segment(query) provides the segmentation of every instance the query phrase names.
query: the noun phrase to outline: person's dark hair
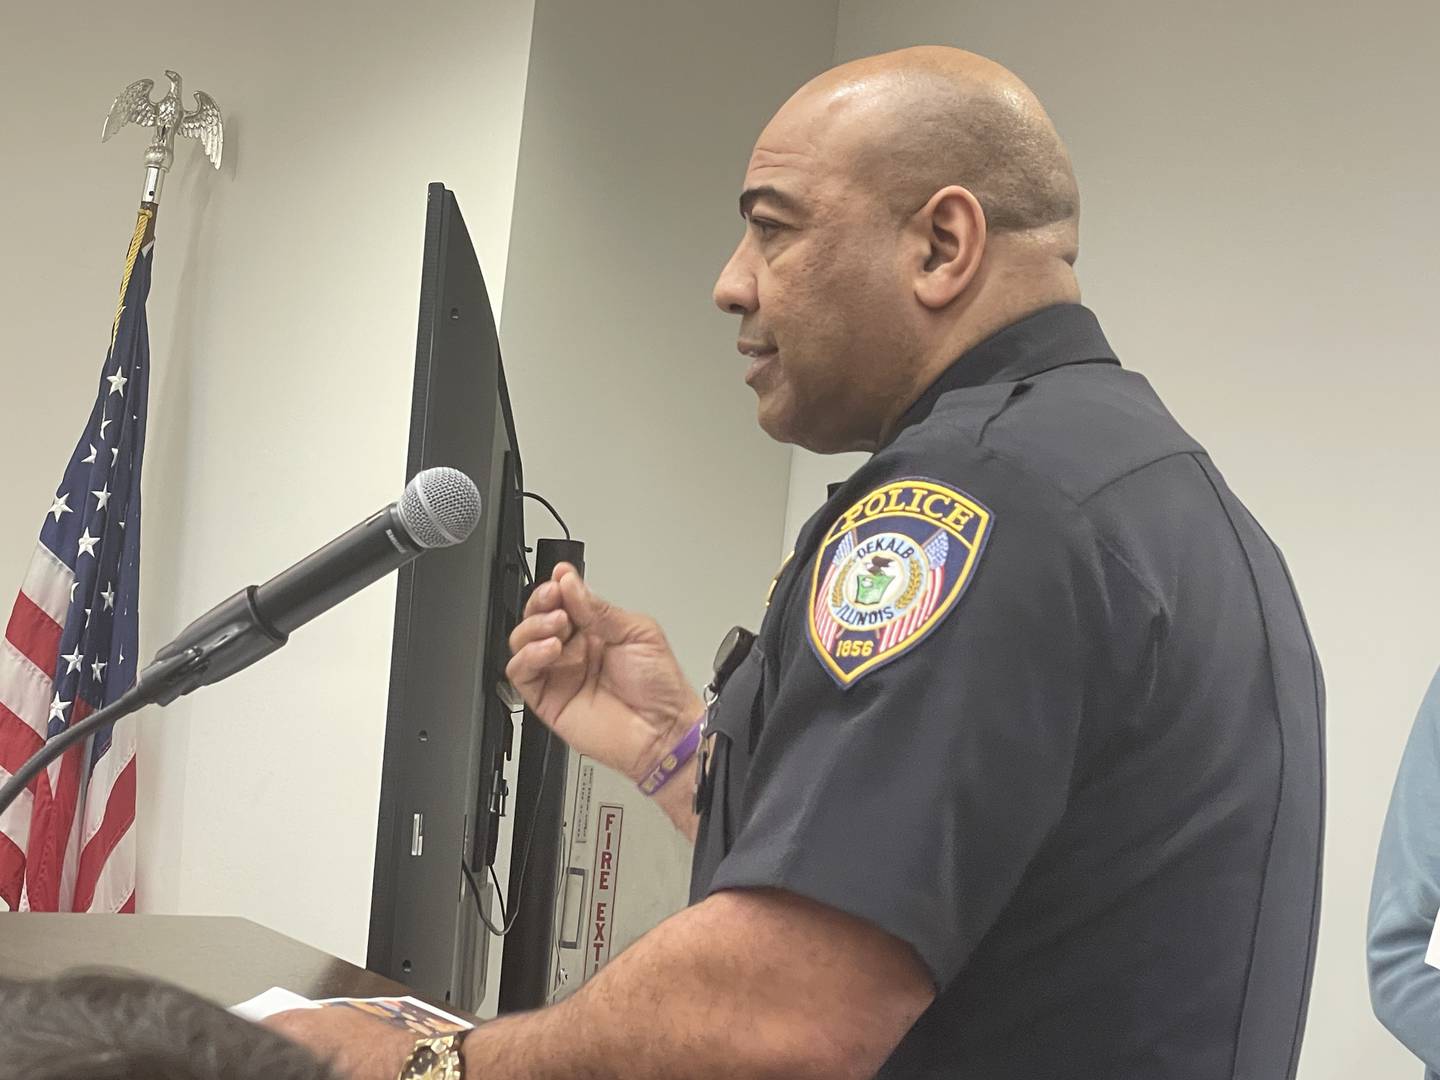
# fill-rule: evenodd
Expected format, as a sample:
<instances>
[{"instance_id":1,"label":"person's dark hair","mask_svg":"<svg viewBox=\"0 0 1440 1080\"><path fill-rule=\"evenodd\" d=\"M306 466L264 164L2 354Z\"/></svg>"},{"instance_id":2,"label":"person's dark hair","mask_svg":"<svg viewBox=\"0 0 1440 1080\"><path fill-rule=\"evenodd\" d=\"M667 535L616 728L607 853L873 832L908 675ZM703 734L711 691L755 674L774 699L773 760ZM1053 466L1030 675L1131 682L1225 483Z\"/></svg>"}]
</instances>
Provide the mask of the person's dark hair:
<instances>
[{"instance_id":1,"label":"person's dark hair","mask_svg":"<svg viewBox=\"0 0 1440 1080\"><path fill-rule=\"evenodd\" d=\"M243 1019L187 991L162 982L125 975L87 973L29 982L0 980L0 1080L337 1080L334 1073L302 1048L274 1032Z\"/></svg>"}]
</instances>

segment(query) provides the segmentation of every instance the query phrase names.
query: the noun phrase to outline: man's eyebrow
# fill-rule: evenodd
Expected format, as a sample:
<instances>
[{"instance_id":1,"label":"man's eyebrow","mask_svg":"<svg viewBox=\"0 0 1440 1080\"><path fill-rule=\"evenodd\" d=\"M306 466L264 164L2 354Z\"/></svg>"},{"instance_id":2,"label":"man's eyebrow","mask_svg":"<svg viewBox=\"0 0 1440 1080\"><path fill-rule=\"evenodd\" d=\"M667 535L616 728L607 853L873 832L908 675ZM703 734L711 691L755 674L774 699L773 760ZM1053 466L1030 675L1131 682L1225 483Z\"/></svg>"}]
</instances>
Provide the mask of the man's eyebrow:
<instances>
[{"instance_id":1,"label":"man's eyebrow","mask_svg":"<svg viewBox=\"0 0 1440 1080\"><path fill-rule=\"evenodd\" d=\"M756 202L763 198L768 200L784 211L797 212L801 209L797 200L771 185L761 185L744 190L739 198L739 209L741 217L748 219Z\"/></svg>"}]
</instances>

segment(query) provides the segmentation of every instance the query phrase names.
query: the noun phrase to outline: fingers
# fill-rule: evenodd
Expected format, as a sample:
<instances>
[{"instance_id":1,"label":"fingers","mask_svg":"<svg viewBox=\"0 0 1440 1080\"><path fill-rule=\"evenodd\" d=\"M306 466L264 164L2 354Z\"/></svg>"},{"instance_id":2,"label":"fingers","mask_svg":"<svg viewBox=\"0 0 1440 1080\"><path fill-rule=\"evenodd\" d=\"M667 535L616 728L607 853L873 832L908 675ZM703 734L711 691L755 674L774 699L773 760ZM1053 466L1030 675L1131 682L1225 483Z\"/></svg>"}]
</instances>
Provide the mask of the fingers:
<instances>
[{"instance_id":1,"label":"fingers","mask_svg":"<svg viewBox=\"0 0 1440 1080\"><path fill-rule=\"evenodd\" d=\"M572 564L562 563L557 565L550 580L536 587L526 605L525 618L511 633L509 642L512 653L517 654L531 644L552 638L565 645L580 631L590 631L605 639L622 637L635 617L595 595Z\"/></svg>"},{"instance_id":2,"label":"fingers","mask_svg":"<svg viewBox=\"0 0 1440 1080\"><path fill-rule=\"evenodd\" d=\"M543 678L548 671L561 657L564 645L557 637L547 637L529 643L516 651L505 669L506 678L523 693L524 688Z\"/></svg>"},{"instance_id":3,"label":"fingers","mask_svg":"<svg viewBox=\"0 0 1440 1080\"><path fill-rule=\"evenodd\" d=\"M563 564L557 567L556 576L552 582L561 594L561 601L576 629L583 630L602 629L601 625L610 613L615 610L612 605L598 597L591 591L573 567Z\"/></svg>"},{"instance_id":4,"label":"fingers","mask_svg":"<svg viewBox=\"0 0 1440 1080\"><path fill-rule=\"evenodd\" d=\"M572 565L562 563L556 567L551 580L538 585L527 602L523 619L511 632L508 641L512 656L506 667L506 677L522 694L544 680L554 665L561 660L567 643L574 639L576 627L573 619L565 607L566 600L563 582L571 578L578 581L579 576Z\"/></svg>"},{"instance_id":5,"label":"fingers","mask_svg":"<svg viewBox=\"0 0 1440 1080\"><path fill-rule=\"evenodd\" d=\"M272 1014L260 1021L262 1025L293 1039L296 1037L291 1033L303 1031L304 1024L296 1021L300 1019L297 1014L305 1010L288 1010L278 1013Z\"/></svg>"},{"instance_id":6,"label":"fingers","mask_svg":"<svg viewBox=\"0 0 1440 1080\"><path fill-rule=\"evenodd\" d=\"M561 609L528 616L514 628L508 640L511 653L516 653L532 642L554 637L562 642L567 641L573 633L573 627L567 612Z\"/></svg>"},{"instance_id":7,"label":"fingers","mask_svg":"<svg viewBox=\"0 0 1440 1080\"><path fill-rule=\"evenodd\" d=\"M531 616L555 610L561 606L562 596L560 586L553 581L540 584L535 588L526 604L524 614L527 618Z\"/></svg>"}]
</instances>

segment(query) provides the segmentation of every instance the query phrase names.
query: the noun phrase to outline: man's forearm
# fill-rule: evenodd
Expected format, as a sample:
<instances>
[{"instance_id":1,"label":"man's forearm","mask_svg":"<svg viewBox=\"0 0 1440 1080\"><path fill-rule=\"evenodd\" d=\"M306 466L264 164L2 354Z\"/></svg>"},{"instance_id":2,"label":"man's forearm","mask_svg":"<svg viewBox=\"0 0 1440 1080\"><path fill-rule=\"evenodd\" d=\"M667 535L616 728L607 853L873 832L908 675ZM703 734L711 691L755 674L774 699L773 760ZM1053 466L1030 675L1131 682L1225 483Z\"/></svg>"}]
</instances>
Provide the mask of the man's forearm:
<instances>
[{"instance_id":1,"label":"man's forearm","mask_svg":"<svg viewBox=\"0 0 1440 1080\"><path fill-rule=\"evenodd\" d=\"M585 1034L584 1016L574 1017L573 1001L538 1011L513 1015L488 1022L471 1032L463 1044L465 1077L483 1080L493 1077L505 1077L517 1080L543 1080L551 1077L588 1078L620 1074L601 1071L601 1062L589 1060L589 1055L583 1051L591 1041Z\"/></svg>"},{"instance_id":2,"label":"man's forearm","mask_svg":"<svg viewBox=\"0 0 1440 1080\"><path fill-rule=\"evenodd\" d=\"M680 1077L696 1080L746 1075L735 1071L727 1053L714 1045L716 1040L696 1031L694 1041L676 1024L675 1009L643 992L622 1002L598 978L566 1002L540 1010L497 1019L472 1031L463 1044L466 1077L481 1080L502 1077L512 1080L670 1080ZM712 1059L707 1062L688 1059L703 1052Z\"/></svg>"},{"instance_id":3,"label":"man's forearm","mask_svg":"<svg viewBox=\"0 0 1440 1080\"><path fill-rule=\"evenodd\" d=\"M804 1075L781 1069L760 1071L744 1066L745 1051L735 1045L744 1034L706 1014L717 988L704 993L683 968L672 968L633 949L621 955L575 995L558 1005L482 1024L464 1042L465 1076L481 1080L502 1076L516 1080L658 1080L713 1080ZM730 987L718 990L728 997Z\"/></svg>"},{"instance_id":4,"label":"man's forearm","mask_svg":"<svg viewBox=\"0 0 1440 1080\"><path fill-rule=\"evenodd\" d=\"M466 1075L476 1080L504 1077L514 1080L676 1080L822 1080L870 1077L929 1001L933 988L909 949L846 917L784 894L720 894L671 918L620 955L573 996L559 1005L481 1025L464 1040Z\"/></svg>"}]
</instances>

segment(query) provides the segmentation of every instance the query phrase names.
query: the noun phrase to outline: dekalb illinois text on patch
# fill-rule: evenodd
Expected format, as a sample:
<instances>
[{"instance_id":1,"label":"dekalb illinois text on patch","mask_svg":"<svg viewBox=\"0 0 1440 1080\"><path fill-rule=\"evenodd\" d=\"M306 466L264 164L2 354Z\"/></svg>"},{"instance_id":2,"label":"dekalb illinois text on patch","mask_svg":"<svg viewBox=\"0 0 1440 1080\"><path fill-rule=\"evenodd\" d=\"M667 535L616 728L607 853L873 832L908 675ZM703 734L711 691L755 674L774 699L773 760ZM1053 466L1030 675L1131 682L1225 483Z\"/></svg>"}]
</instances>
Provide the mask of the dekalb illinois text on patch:
<instances>
[{"instance_id":1,"label":"dekalb illinois text on patch","mask_svg":"<svg viewBox=\"0 0 1440 1080\"><path fill-rule=\"evenodd\" d=\"M964 493L933 480L913 478L887 483L850 506L823 540L813 569L808 621L810 641L820 661L843 688L851 685L863 675L899 657L922 640L954 608L969 581L990 533L991 511Z\"/></svg>"}]
</instances>

